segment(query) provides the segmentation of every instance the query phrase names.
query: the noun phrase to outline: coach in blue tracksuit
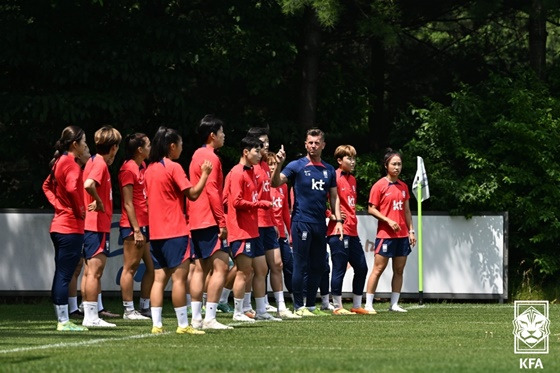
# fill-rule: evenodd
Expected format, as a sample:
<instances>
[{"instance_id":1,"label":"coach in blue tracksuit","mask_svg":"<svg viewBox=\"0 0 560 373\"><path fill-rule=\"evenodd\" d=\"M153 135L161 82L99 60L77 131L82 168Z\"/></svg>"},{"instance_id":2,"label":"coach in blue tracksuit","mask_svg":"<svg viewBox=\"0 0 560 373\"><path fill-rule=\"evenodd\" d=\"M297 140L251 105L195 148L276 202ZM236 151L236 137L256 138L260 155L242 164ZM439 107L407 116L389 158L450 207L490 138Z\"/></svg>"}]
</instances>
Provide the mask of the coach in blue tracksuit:
<instances>
[{"instance_id":1,"label":"coach in blue tracksuit","mask_svg":"<svg viewBox=\"0 0 560 373\"><path fill-rule=\"evenodd\" d=\"M335 168L321 160L321 153L325 146L324 133L320 129L314 128L307 131L305 145L307 153L305 157L291 162L280 172L281 166L285 159L285 152L283 146L277 154L278 166L274 171L271 182L273 187L277 187L289 181L293 184L294 200L291 232L293 243L294 264L292 281L293 285L294 309L300 316L315 316L315 298L321 277L325 268L326 238L326 220L325 215L327 198L329 197L331 209L337 221L335 233L343 237L343 229L336 183ZM306 295L308 294L305 307L303 301L304 273L308 274Z\"/></svg>"}]
</instances>

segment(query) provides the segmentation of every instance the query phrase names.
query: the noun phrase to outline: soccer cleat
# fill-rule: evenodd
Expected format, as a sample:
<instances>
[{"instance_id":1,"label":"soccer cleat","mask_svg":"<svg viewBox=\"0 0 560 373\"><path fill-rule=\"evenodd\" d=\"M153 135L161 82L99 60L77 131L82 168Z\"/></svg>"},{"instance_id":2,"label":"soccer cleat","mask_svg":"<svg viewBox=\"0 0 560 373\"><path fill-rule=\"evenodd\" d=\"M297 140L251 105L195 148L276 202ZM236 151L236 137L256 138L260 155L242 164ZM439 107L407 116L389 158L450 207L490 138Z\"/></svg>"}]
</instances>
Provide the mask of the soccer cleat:
<instances>
[{"instance_id":1,"label":"soccer cleat","mask_svg":"<svg viewBox=\"0 0 560 373\"><path fill-rule=\"evenodd\" d=\"M191 325L196 329L202 329L203 327L203 320L201 319L196 319L198 320L192 319L191 321Z\"/></svg>"},{"instance_id":2,"label":"soccer cleat","mask_svg":"<svg viewBox=\"0 0 560 373\"><path fill-rule=\"evenodd\" d=\"M349 311L342 307L340 308L336 308L338 309L333 310L332 314L335 315L354 315L357 313Z\"/></svg>"},{"instance_id":3,"label":"soccer cleat","mask_svg":"<svg viewBox=\"0 0 560 373\"><path fill-rule=\"evenodd\" d=\"M310 312L317 316L329 316L332 314L323 311L317 308Z\"/></svg>"},{"instance_id":4,"label":"soccer cleat","mask_svg":"<svg viewBox=\"0 0 560 373\"><path fill-rule=\"evenodd\" d=\"M82 323L83 326L88 327L116 327L116 324L111 323L107 322L100 318L98 318L94 320L88 320L84 319Z\"/></svg>"},{"instance_id":5,"label":"soccer cleat","mask_svg":"<svg viewBox=\"0 0 560 373\"><path fill-rule=\"evenodd\" d=\"M204 320L202 325L202 329L206 329L223 330L228 330L233 329L233 327L226 325L223 324L219 322L214 318L209 320Z\"/></svg>"},{"instance_id":6,"label":"soccer cleat","mask_svg":"<svg viewBox=\"0 0 560 373\"><path fill-rule=\"evenodd\" d=\"M152 314L151 316L151 309L149 308L143 308L145 309L140 309L139 313L143 316L150 318L151 318Z\"/></svg>"},{"instance_id":7,"label":"soccer cleat","mask_svg":"<svg viewBox=\"0 0 560 373\"><path fill-rule=\"evenodd\" d=\"M84 317L84 313L77 309L69 314L69 317L73 319L77 319L82 320Z\"/></svg>"},{"instance_id":8,"label":"soccer cleat","mask_svg":"<svg viewBox=\"0 0 560 373\"><path fill-rule=\"evenodd\" d=\"M244 314L248 317L254 319L256 314L256 313L253 309L249 309L251 310L244 311Z\"/></svg>"},{"instance_id":9,"label":"soccer cleat","mask_svg":"<svg viewBox=\"0 0 560 373\"><path fill-rule=\"evenodd\" d=\"M372 307L364 307L364 310L368 312L368 314L373 315L377 314L377 311Z\"/></svg>"},{"instance_id":10,"label":"soccer cleat","mask_svg":"<svg viewBox=\"0 0 560 373\"><path fill-rule=\"evenodd\" d=\"M251 323L254 323L255 321L254 319L247 316L246 314L242 313L238 313L234 312L233 316L233 320L236 321Z\"/></svg>"},{"instance_id":11,"label":"soccer cleat","mask_svg":"<svg viewBox=\"0 0 560 373\"><path fill-rule=\"evenodd\" d=\"M370 312L361 307L357 308L351 308L350 311L356 314L362 314L366 315L371 313ZM376 312L374 311L375 313L373 314L376 314Z\"/></svg>"},{"instance_id":12,"label":"soccer cleat","mask_svg":"<svg viewBox=\"0 0 560 373\"><path fill-rule=\"evenodd\" d=\"M176 332L178 334L186 334L197 335L201 335L205 334L205 332L201 330L198 330L194 328L190 325L189 325L185 327L177 327Z\"/></svg>"},{"instance_id":13,"label":"soccer cleat","mask_svg":"<svg viewBox=\"0 0 560 373\"><path fill-rule=\"evenodd\" d=\"M331 303L329 303L329 304L325 306L323 304L320 309L323 311L334 311L335 309L334 305Z\"/></svg>"},{"instance_id":14,"label":"soccer cleat","mask_svg":"<svg viewBox=\"0 0 560 373\"><path fill-rule=\"evenodd\" d=\"M63 323L59 322L57 325L57 331L88 331L87 327L75 324L71 321L67 321Z\"/></svg>"},{"instance_id":15,"label":"soccer cleat","mask_svg":"<svg viewBox=\"0 0 560 373\"><path fill-rule=\"evenodd\" d=\"M269 304L266 304L266 312L273 313L273 312L277 312L277 307L275 307Z\"/></svg>"},{"instance_id":16,"label":"soccer cleat","mask_svg":"<svg viewBox=\"0 0 560 373\"><path fill-rule=\"evenodd\" d=\"M98 312L99 316L105 317L108 318L120 318L120 314L112 313L112 312L105 309L102 310Z\"/></svg>"},{"instance_id":17,"label":"soccer cleat","mask_svg":"<svg viewBox=\"0 0 560 373\"><path fill-rule=\"evenodd\" d=\"M125 310L124 314L123 315L123 319L130 320L148 320L151 318L142 315L141 313L135 310Z\"/></svg>"},{"instance_id":18,"label":"soccer cleat","mask_svg":"<svg viewBox=\"0 0 560 373\"><path fill-rule=\"evenodd\" d=\"M277 312L277 316L282 319L300 319L303 317L293 313L287 309L285 309L285 310Z\"/></svg>"},{"instance_id":19,"label":"soccer cleat","mask_svg":"<svg viewBox=\"0 0 560 373\"><path fill-rule=\"evenodd\" d=\"M261 314L257 313L255 317L255 320L260 321L282 321L282 319L281 318L277 318L273 316L267 312Z\"/></svg>"},{"instance_id":20,"label":"soccer cleat","mask_svg":"<svg viewBox=\"0 0 560 373\"><path fill-rule=\"evenodd\" d=\"M227 303L218 303L217 308L218 311L225 313L233 313L234 311L234 309Z\"/></svg>"},{"instance_id":21,"label":"soccer cleat","mask_svg":"<svg viewBox=\"0 0 560 373\"><path fill-rule=\"evenodd\" d=\"M316 315L310 311L309 310L309 309L305 307L301 307L294 313L297 315L303 317L315 317L318 315Z\"/></svg>"},{"instance_id":22,"label":"soccer cleat","mask_svg":"<svg viewBox=\"0 0 560 373\"><path fill-rule=\"evenodd\" d=\"M402 308L397 304L395 305L390 307L389 310L389 311L394 312L404 313L408 312L408 311Z\"/></svg>"},{"instance_id":23,"label":"soccer cleat","mask_svg":"<svg viewBox=\"0 0 560 373\"><path fill-rule=\"evenodd\" d=\"M161 327L153 326L151 332L153 334L163 334L164 332L163 327Z\"/></svg>"}]
</instances>

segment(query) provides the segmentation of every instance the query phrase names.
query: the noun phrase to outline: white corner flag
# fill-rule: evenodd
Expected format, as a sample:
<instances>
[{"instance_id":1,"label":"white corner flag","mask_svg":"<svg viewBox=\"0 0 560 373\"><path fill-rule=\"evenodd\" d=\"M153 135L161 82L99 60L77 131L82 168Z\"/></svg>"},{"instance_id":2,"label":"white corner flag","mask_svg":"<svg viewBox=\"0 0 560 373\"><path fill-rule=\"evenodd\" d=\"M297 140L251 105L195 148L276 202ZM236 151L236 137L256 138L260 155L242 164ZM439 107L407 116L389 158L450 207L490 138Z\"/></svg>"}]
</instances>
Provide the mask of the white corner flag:
<instances>
[{"instance_id":1,"label":"white corner flag","mask_svg":"<svg viewBox=\"0 0 560 373\"><path fill-rule=\"evenodd\" d=\"M422 157L417 156L417 170L412 187L414 196L418 199L418 187L421 186L421 202L429 198L430 196L428 181L427 176Z\"/></svg>"}]
</instances>

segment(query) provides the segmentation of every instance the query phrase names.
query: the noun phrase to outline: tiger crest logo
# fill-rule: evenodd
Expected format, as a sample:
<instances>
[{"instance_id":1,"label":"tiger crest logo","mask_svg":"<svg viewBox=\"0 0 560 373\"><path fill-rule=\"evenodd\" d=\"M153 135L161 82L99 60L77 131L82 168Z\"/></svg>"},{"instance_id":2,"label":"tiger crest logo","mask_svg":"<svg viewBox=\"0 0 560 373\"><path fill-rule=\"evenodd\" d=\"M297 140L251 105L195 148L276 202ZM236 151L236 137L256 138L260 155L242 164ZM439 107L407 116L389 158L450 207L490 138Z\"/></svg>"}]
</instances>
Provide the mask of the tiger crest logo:
<instances>
[{"instance_id":1,"label":"tiger crest logo","mask_svg":"<svg viewBox=\"0 0 560 373\"><path fill-rule=\"evenodd\" d=\"M513 322L514 329L513 334L515 337L515 353L548 353L548 340L550 333L550 322L548 318L548 302L537 302L540 304L520 303L524 301L515 301L515 316ZM547 306L543 310L544 314L537 309L543 306Z\"/></svg>"}]
</instances>

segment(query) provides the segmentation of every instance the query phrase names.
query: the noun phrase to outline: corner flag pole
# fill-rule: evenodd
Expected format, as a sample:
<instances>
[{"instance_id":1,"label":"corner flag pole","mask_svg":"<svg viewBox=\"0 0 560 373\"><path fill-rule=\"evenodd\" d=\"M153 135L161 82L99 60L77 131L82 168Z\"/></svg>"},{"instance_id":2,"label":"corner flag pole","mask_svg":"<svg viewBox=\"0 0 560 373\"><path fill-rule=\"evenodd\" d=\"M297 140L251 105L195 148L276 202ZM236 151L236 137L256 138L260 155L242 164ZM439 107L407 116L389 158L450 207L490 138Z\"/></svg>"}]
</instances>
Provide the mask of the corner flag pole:
<instances>
[{"instance_id":1,"label":"corner flag pole","mask_svg":"<svg viewBox=\"0 0 560 373\"><path fill-rule=\"evenodd\" d=\"M430 197L430 194L427 176L422 157L417 156L417 170L412 188L413 192L417 199L418 219L417 223L418 227L418 241L417 239L418 247L418 272L419 300L419 304L423 305L423 239L422 216L422 202ZM421 193L424 192L424 195Z\"/></svg>"},{"instance_id":2,"label":"corner flag pole","mask_svg":"<svg viewBox=\"0 0 560 373\"><path fill-rule=\"evenodd\" d=\"M417 192L418 196L417 201L418 217L417 215L418 241L418 273L419 295L419 305L423 305L423 257L422 234L422 188L421 183L418 187Z\"/></svg>"}]
</instances>

